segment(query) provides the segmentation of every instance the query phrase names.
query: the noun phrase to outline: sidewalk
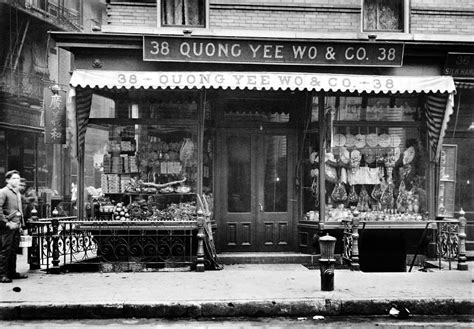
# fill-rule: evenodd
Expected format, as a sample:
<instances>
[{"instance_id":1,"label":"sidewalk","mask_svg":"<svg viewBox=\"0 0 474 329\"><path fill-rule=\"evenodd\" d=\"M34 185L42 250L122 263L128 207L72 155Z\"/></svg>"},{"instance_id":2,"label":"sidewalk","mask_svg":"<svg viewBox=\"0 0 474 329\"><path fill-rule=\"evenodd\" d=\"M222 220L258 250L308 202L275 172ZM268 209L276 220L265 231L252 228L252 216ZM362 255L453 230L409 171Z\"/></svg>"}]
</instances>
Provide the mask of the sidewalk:
<instances>
[{"instance_id":1,"label":"sidewalk","mask_svg":"<svg viewBox=\"0 0 474 329\"><path fill-rule=\"evenodd\" d=\"M408 308L412 314L474 314L473 271L446 271L399 273L368 273L338 270L335 275L335 291L323 293L320 289L320 270L309 270L302 265L288 264L270 264L265 265L227 265L223 271L191 272L92 273L45 274L39 271L30 272L28 279L0 285L0 319L116 318L199 317L266 316L361 315L373 315L386 314L391 303L395 302ZM19 287L22 291L14 292L13 287ZM26 264L18 268L25 268Z\"/></svg>"}]
</instances>

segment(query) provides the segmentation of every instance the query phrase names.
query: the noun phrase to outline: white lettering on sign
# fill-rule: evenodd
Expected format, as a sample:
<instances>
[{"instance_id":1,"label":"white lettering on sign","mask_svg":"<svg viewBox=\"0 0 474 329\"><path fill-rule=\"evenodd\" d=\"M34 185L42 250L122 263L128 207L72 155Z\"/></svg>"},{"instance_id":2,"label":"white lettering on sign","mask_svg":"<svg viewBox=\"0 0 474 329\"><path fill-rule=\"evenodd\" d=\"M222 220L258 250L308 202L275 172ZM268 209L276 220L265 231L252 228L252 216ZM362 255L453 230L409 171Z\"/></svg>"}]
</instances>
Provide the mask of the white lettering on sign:
<instances>
[{"instance_id":1,"label":"white lettering on sign","mask_svg":"<svg viewBox=\"0 0 474 329\"><path fill-rule=\"evenodd\" d=\"M151 41L152 49L150 52L151 54L156 55L162 55L167 56L169 53L169 45L167 41L160 43L156 41Z\"/></svg>"},{"instance_id":2,"label":"white lettering on sign","mask_svg":"<svg viewBox=\"0 0 474 329\"><path fill-rule=\"evenodd\" d=\"M274 42L270 41L260 42L253 40L242 40L190 39L179 40L175 38L153 37L144 37L145 42L144 60L167 60L186 61L190 60L199 61L266 63L277 63L323 65L327 64L334 65L358 65L369 66L373 65L400 66L404 49L403 44L381 44L359 42L346 44L334 42L298 42L282 41ZM460 57L457 62L466 63L470 59L465 57Z\"/></svg>"},{"instance_id":3,"label":"white lettering on sign","mask_svg":"<svg viewBox=\"0 0 474 329\"><path fill-rule=\"evenodd\" d=\"M378 48L379 52L379 57L378 55L377 59L382 61L386 60L391 61L395 60L396 56L396 50L393 48L389 48L388 50L385 48Z\"/></svg>"},{"instance_id":4,"label":"white lettering on sign","mask_svg":"<svg viewBox=\"0 0 474 329\"><path fill-rule=\"evenodd\" d=\"M254 46L253 44L249 44L249 48L251 49L253 58L256 58L257 57L257 53L259 49L262 46L260 45Z\"/></svg>"},{"instance_id":5,"label":"white lettering on sign","mask_svg":"<svg viewBox=\"0 0 474 329\"><path fill-rule=\"evenodd\" d=\"M317 47L313 46L308 47L306 46L292 46L293 54L294 59L301 59L308 58L312 60L316 59L317 55L318 55L318 51Z\"/></svg>"},{"instance_id":6,"label":"white lettering on sign","mask_svg":"<svg viewBox=\"0 0 474 329\"><path fill-rule=\"evenodd\" d=\"M345 52L345 56L346 60L353 60L354 58L358 60L359 61L365 60L367 59L368 61L366 49L364 47L360 47L356 49L353 47L348 47Z\"/></svg>"},{"instance_id":7,"label":"white lettering on sign","mask_svg":"<svg viewBox=\"0 0 474 329\"><path fill-rule=\"evenodd\" d=\"M188 58L201 57L205 56L208 57L221 57L225 58L230 57L238 57L241 55L241 51L240 44L218 43L217 44L209 42L208 43L200 42L182 42L179 47L179 53L183 56ZM153 55L160 54L159 50L165 46L157 44L150 53ZM168 51L164 54L162 50L161 54L165 55L169 54L169 50L166 48Z\"/></svg>"}]
</instances>

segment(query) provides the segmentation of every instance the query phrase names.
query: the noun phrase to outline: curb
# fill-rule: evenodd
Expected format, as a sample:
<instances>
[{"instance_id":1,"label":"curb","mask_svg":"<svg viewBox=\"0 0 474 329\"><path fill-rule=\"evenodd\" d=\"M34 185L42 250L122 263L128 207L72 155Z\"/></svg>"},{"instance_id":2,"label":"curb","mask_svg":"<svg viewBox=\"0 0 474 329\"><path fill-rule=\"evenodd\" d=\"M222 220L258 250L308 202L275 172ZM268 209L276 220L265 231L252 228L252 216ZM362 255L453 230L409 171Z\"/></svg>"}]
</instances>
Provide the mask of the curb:
<instances>
[{"instance_id":1,"label":"curb","mask_svg":"<svg viewBox=\"0 0 474 329\"><path fill-rule=\"evenodd\" d=\"M302 300L276 300L272 301L246 300L193 302L193 301L177 303L170 302L144 303L99 303L95 302L87 304L23 303L0 303L0 320L64 319L96 319L119 318L200 318L225 317L287 317L325 315L337 316L356 315L386 315L390 306L394 303L405 307L410 310L411 314L430 315L474 314L474 300L443 299L380 299L372 300L364 299L338 300L334 299Z\"/></svg>"}]
</instances>

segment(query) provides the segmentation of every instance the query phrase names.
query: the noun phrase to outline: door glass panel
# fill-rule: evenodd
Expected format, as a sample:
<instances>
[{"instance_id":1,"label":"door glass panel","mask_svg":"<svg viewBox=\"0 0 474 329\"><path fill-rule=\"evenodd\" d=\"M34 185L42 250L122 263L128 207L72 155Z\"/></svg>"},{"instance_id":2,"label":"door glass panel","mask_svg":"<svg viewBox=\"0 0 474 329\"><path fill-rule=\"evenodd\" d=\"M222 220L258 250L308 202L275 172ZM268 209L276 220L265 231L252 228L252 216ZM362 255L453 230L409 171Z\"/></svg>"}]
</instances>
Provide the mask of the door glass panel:
<instances>
[{"instance_id":1,"label":"door glass panel","mask_svg":"<svg viewBox=\"0 0 474 329\"><path fill-rule=\"evenodd\" d=\"M227 146L228 178L228 212L250 212L251 183L251 148L250 137L242 137L232 136L227 138Z\"/></svg>"},{"instance_id":2,"label":"door glass panel","mask_svg":"<svg viewBox=\"0 0 474 329\"><path fill-rule=\"evenodd\" d=\"M265 172L264 189L264 212L282 212L287 211L287 140L286 136L265 136L264 168Z\"/></svg>"}]
</instances>

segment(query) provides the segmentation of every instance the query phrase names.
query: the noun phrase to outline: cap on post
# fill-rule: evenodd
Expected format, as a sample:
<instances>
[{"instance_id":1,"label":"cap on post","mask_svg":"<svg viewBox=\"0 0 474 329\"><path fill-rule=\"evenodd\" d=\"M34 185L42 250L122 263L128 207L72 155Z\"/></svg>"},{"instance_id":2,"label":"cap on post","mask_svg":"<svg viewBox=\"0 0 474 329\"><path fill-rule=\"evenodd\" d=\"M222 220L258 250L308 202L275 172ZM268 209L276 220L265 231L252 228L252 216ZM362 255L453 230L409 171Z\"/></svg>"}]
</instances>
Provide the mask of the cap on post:
<instances>
[{"instance_id":1,"label":"cap on post","mask_svg":"<svg viewBox=\"0 0 474 329\"><path fill-rule=\"evenodd\" d=\"M319 240L320 249L321 259L334 259L334 253L336 241L336 238L331 236L327 233L326 236L321 237Z\"/></svg>"}]
</instances>

